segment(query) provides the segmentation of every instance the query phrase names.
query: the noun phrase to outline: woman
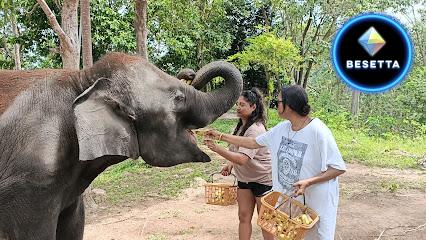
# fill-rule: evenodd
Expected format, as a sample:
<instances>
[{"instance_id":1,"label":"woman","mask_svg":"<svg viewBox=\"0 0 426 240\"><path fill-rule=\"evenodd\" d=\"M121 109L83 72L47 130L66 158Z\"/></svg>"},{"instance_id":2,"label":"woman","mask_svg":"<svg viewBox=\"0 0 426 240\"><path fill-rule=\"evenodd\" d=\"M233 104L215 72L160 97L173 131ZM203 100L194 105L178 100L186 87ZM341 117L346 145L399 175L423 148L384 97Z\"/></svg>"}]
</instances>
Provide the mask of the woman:
<instances>
[{"instance_id":1,"label":"woman","mask_svg":"<svg viewBox=\"0 0 426 240\"><path fill-rule=\"evenodd\" d=\"M222 133L212 130L206 133L206 137L221 140L250 149L256 149L266 146L271 150L272 158L272 168L273 190L297 196L304 194L307 205L317 212L320 219L313 229L307 232L306 240L313 239L330 240L334 239L338 201L338 176L345 172L346 168L332 133L322 121L316 118L312 119L309 115L310 109L306 92L303 88L297 85L284 87L278 97L278 113L281 118L287 119L265 133L257 137L240 137ZM299 200L304 201L300 196Z\"/></svg>"},{"instance_id":2,"label":"woman","mask_svg":"<svg viewBox=\"0 0 426 240\"><path fill-rule=\"evenodd\" d=\"M211 140L204 140L205 144L213 151L230 161L221 171L223 175L229 175L233 167L237 177L238 183L237 196L239 220L239 240L248 240L251 238L252 226L251 222L255 206L257 206L258 213L261 205L260 198L272 188L271 169L271 161L270 154L266 147L255 149L249 149L237 145L231 144L228 150L221 147L216 144ZM262 97L257 89L251 89L253 90L243 91L237 102L237 114L240 119L234 131L233 135L248 137L256 137L261 134L266 132L265 123L265 110ZM265 240L274 240L273 236L267 232L262 232L263 236Z\"/></svg>"}]
</instances>

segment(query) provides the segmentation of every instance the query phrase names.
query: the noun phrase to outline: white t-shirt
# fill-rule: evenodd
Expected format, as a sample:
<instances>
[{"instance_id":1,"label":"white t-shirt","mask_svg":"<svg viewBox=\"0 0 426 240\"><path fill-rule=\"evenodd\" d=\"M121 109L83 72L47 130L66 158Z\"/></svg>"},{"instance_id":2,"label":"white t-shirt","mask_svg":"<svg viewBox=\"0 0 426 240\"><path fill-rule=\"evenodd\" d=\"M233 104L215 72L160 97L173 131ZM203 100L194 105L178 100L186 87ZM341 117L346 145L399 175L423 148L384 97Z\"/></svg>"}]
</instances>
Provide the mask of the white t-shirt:
<instances>
[{"instance_id":1,"label":"white t-shirt","mask_svg":"<svg viewBox=\"0 0 426 240\"><path fill-rule=\"evenodd\" d=\"M346 170L346 167L331 131L328 128L321 120L314 118L309 124L299 131L292 131L290 121L283 121L265 133L257 137L256 141L259 145L266 146L271 150L273 190L289 194L293 193L293 184L299 180L310 178L318 175L325 171L330 167L341 170ZM318 213L320 220L313 230L307 233L306 240L311 239L331 240L334 239L338 201L339 197L338 178L336 178L328 181L312 185L305 190L306 204ZM303 203L303 197L299 196L298 200Z\"/></svg>"}]
</instances>

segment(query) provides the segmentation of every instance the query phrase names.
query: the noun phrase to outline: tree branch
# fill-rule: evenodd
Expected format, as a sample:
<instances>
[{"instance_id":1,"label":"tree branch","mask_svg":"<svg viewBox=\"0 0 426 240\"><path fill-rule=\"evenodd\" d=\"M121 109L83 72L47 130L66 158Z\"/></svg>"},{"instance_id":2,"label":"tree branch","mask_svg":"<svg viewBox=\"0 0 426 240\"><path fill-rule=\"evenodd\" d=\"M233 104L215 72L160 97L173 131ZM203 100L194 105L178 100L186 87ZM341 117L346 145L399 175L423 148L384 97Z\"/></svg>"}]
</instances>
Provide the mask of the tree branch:
<instances>
[{"instance_id":1,"label":"tree branch","mask_svg":"<svg viewBox=\"0 0 426 240\"><path fill-rule=\"evenodd\" d=\"M36 2L29 12L28 11L26 15L28 16L31 16L32 14L35 10L39 4L37 3Z\"/></svg>"},{"instance_id":2,"label":"tree branch","mask_svg":"<svg viewBox=\"0 0 426 240\"><path fill-rule=\"evenodd\" d=\"M310 27L312 20L312 9L311 7L309 14L309 18L301 37L300 46L301 55L304 56L305 52L304 51L304 44L306 35Z\"/></svg>"},{"instance_id":3,"label":"tree branch","mask_svg":"<svg viewBox=\"0 0 426 240\"><path fill-rule=\"evenodd\" d=\"M313 65L313 61L311 60L309 60L307 69L306 70L303 81L303 88L306 88L308 79L309 77L309 75Z\"/></svg>"},{"instance_id":4,"label":"tree branch","mask_svg":"<svg viewBox=\"0 0 426 240\"><path fill-rule=\"evenodd\" d=\"M337 19L336 15L335 17L334 15L333 18L332 22L329 27L327 31L324 35L322 39L322 40L326 40L331 36L332 32L333 26L335 26Z\"/></svg>"},{"instance_id":5,"label":"tree branch","mask_svg":"<svg viewBox=\"0 0 426 240\"><path fill-rule=\"evenodd\" d=\"M321 27L324 23L324 19L325 17L324 15L321 19L319 24L318 24L314 34L310 43L306 49L305 53L306 52L308 52L310 48L312 45L312 44L316 43L316 41L318 38Z\"/></svg>"},{"instance_id":6,"label":"tree branch","mask_svg":"<svg viewBox=\"0 0 426 240\"><path fill-rule=\"evenodd\" d=\"M43 11L46 15L48 19L48 21L53 30L55 31L58 36L60 40L67 48L71 49L73 48L73 44L71 41L71 40L65 33L59 24L54 14L44 0L37 0L38 4L39 4Z\"/></svg>"}]
</instances>

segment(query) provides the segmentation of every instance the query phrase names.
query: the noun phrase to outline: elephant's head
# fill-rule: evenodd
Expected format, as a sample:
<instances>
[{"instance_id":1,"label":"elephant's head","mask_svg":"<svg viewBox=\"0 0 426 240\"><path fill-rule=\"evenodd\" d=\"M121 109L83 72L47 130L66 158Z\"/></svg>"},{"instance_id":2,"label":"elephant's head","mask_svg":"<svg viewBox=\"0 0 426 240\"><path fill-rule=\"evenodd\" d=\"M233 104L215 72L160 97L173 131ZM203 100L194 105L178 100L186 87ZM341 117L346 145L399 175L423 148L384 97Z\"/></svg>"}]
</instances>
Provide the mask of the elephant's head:
<instances>
[{"instance_id":1,"label":"elephant's head","mask_svg":"<svg viewBox=\"0 0 426 240\"><path fill-rule=\"evenodd\" d=\"M205 162L210 161L209 156L200 150L191 140L187 130L204 127L230 109L238 97L242 89L242 78L240 73L232 64L221 61L213 62L198 70L196 78L205 83L216 77L221 76L226 81L222 88L206 93L198 90L165 73L141 58L117 53L112 53L105 56L91 68L80 73L90 84L85 85L85 81L81 81L82 89L86 89L74 102L75 121L80 151L80 160L91 160L106 155L114 155L127 156L133 158L140 156L148 163L155 166L170 166L187 162Z\"/></svg>"}]
</instances>

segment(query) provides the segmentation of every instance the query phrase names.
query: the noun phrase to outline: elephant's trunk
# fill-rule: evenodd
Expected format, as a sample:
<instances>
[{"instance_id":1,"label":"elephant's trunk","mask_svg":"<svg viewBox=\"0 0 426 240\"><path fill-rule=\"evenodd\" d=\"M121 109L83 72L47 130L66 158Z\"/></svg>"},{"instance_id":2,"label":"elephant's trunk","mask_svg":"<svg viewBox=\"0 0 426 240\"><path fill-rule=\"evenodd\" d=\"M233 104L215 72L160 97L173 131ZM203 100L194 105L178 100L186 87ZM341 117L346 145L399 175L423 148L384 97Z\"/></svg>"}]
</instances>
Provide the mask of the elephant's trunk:
<instances>
[{"instance_id":1,"label":"elephant's trunk","mask_svg":"<svg viewBox=\"0 0 426 240\"><path fill-rule=\"evenodd\" d=\"M191 107L192 116L196 116L195 122L197 127L203 127L210 123L229 110L236 101L241 93L243 84L241 73L239 71L235 66L230 63L222 61L216 61L206 65L199 70L194 81L201 86L205 85L215 77L223 77L225 81L224 86L211 92L206 93L194 89L193 105Z\"/></svg>"}]
</instances>

